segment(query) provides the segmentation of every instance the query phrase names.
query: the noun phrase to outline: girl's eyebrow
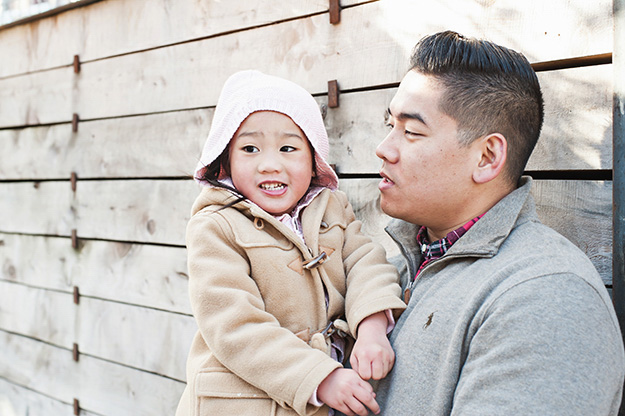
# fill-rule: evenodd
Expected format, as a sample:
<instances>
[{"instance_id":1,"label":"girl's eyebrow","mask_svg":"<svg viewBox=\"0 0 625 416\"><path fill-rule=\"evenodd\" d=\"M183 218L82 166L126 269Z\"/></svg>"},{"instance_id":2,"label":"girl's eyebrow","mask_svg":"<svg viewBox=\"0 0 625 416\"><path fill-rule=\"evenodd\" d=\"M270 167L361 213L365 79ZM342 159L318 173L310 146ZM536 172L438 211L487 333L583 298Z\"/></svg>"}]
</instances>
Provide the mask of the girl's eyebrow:
<instances>
[{"instance_id":1,"label":"girl's eyebrow","mask_svg":"<svg viewBox=\"0 0 625 416\"><path fill-rule=\"evenodd\" d=\"M237 134L237 137L246 136L261 136L264 134L260 131L242 131Z\"/></svg>"},{"instance_id":2,"label":"girl's eyebrow","mask_svg":"<svg viewBox=\"0 0 625 416\"><path fill-rule=\"evenodd\" d=\"M298 138L302 140L304 140L304 138L300 135L302 134L296 133L286 132L282 132L282 135L285 136L290 137L294 137Z\"/></svg>"}]
</instances>

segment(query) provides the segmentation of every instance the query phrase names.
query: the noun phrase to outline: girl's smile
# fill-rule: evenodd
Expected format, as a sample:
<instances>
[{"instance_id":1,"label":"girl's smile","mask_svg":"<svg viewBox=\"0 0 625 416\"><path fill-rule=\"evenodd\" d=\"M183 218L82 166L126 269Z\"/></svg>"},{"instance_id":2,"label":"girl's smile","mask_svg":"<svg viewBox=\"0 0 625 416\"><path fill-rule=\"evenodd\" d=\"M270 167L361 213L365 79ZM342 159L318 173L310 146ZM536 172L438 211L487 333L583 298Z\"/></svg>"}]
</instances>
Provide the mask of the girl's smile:
<instances>
[{"instance_id":1,"label":"girl's smile","mask_svg":"<svg viewBox=\"0 0 625 416\"><path fill-rule=\"evenodd\" d=\"M290 212L307 192L313 176L313 153L304 132L289 117L281 113L270 111L260 111L251 114L241 124L231 141L229 149L230 173L234 185L244 196L272 215L279 215Z\"/></svg>"}]
</instances>

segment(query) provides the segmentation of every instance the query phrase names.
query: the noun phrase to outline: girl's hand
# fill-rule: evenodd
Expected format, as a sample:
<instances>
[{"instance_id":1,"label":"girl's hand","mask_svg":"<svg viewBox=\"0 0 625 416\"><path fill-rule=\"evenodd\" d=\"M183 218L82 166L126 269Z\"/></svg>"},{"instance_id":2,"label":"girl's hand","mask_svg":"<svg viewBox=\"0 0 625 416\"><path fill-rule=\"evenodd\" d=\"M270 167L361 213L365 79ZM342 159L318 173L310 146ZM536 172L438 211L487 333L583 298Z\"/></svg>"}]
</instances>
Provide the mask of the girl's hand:
<instances>
[{"instance_id":1,"label":"girl's hand","mask_svg":"<svg viewBox=\"0 0 625 416\"><path fill-rule=\"evenodd\" d=\"M388 326L388 322L384 312L379 312L364 319L358 326L358 336L350 357L350 363L352 367L360 376L364 380L374 379L377 380L384 378L390 371L393 367L395 356L394 352L386 335L386 331Z\"/></svg>"},{"instance_id":2,"label":"girl's hand","mask_svg":"<svg viewBox=\"0 0 625 416\"><path fill-rule=\"evenodd\" d=\"M338 368L331 373L322 381L317 390L317 397L327 405L334 409L339 411L348 416L355 416L353 415L366 416L370 413L366 408L379 415L380 409L375 399L375 394L371 385L367 382L362 380L358 374L352 369Z\"/></svg>"}]
</instances>

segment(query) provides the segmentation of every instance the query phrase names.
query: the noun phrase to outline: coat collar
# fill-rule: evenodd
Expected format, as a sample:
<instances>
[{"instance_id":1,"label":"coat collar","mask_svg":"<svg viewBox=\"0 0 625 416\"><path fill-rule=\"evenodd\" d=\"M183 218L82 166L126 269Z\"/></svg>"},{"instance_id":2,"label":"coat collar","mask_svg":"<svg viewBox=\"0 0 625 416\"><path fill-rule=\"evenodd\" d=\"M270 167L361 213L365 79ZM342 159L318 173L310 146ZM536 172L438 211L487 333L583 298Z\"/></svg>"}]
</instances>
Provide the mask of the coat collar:
<instances>
[{"instance_id":1,"label":"coat collar","mask_svg":"<svg viewBox=\"0 0 625 416\"><path fill-rule=\"evenodd\" d=\"M493 207L461 238L450 248L446 255L471 255L489 257L494 256L513 228L522 223L528 221L536 220L535 204L530 193L532 181L531 177L521 177L519 187L503 198ZM416 236L420 226L398 219L393 219L385 229L388 234L398 245L401 252L408 261L410 275L415 275L416 267L420 260L420 252L417 245Z\"/></svg>"}]
</instances>

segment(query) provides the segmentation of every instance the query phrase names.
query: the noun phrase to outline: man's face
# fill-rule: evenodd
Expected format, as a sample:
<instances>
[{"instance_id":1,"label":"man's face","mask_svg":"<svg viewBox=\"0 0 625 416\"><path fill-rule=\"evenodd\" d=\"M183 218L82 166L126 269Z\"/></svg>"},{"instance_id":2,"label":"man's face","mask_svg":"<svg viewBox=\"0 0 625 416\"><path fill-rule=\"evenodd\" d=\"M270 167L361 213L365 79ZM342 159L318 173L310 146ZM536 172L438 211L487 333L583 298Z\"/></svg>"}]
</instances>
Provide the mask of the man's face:
<instances>
[{"instance_id":1,"label":"man's face","mask_svg":"<svg viewBox=\"0 0 625 416\"><path fill-rule=\"evenodd\" d=\"M469 198L473 168L480 160L476 160L476 152L471 152L472 145L464 146L458 142L457 122L440 111L439 104L444 88L435 78L411 70L403 79L389 107L388 124L390 132L376 150L376 154L383 162L380 173L383 178L379 185L381 193L381 208L388 215L428 227L431 234L452 230L464 224L462 210Z\"/></svg>"}]
</instances>

